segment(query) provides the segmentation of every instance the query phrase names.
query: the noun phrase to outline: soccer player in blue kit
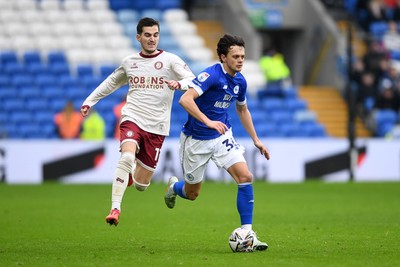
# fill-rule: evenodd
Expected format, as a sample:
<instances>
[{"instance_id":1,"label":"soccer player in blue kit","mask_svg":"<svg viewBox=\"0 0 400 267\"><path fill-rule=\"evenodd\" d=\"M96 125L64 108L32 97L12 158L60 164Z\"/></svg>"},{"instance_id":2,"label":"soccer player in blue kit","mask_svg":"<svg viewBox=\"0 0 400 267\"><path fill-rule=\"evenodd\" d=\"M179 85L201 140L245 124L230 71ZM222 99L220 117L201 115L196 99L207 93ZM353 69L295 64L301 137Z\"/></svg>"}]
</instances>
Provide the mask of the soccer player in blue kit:
<instances>
[{"instance_id":1,"label":"soccer player in blue kit","mask_svg":"<svg viewBox=\"0 0 400 267\"><path fill-rule=\"evenodd\" d=\"M229 121L228 110L231 103L236 102L236 110L242 124L260 152L266 159L270 158L269 151L259 139L253 124L251 115L246 104L246 95L247 83L245 78L240 72L243 66L245 57L245 43L241 37L226 34L218 41L217 50L220 62L207 68L196 77L189 86L188 90L182 95L179 101L180 105L189 113L187 121L183 127L180 139L180 157L184 174L184 180L179 181L177 177L173 176L169 179L168 187L164 198L166 205L170 208L174 208L177 195L184 199L195 200L199 194L206 167L209 160L213 160L218 167L223 167L232 177L238 185L237 206L241 222L241 227L252 230L254 202L253 185L253 175L249 170L243 154L244 150L234 139ZM255 237L253 245L253 250L266 250L269 246Z\"/></svg>"}]
</instances>

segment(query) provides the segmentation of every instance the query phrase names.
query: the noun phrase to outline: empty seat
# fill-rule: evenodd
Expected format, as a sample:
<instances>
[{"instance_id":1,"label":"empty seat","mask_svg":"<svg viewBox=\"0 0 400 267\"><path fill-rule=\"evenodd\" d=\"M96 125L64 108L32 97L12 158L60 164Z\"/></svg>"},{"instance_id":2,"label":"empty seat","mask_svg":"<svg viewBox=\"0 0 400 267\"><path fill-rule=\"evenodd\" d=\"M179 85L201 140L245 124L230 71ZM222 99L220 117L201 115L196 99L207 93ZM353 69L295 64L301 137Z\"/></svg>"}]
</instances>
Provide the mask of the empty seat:
<instances>
[{"instance_id":1,"label":"empty seat","mask_svg":"<svg viewBox=\"0 0 400 267\"><path fill-rule=\"evenodd\" d=\"M174 22L187 21L188 19L188 15L186 11L182 9L170 9L163 12L163 19L167 22Z\"/></svg>"},{"instance_id":2,"label":"empty seat","mask_svg":"<svg viewBox=\"0 0 400 267\"><path fill-rule=\"evenodd\" d=\"M170 9L179 9L181 6L181 1L179 0L164 0L160 1L157 1L157 6L159 10L164 11Z\"/></svg>"},{"instance_id":3,"label":"empty seat","mask_svg":"<svg viewBox=\"0 0 400 267\"><path fill-rule=\"evenodd\" d=\"M10 122L12 123L19 124L28 123L32 121L32 114L30 111L22 110L14 110L14 111L10 113Z\"/></svg>"},{"instance_id":4,"label":"empty seat","mask_svg":"<svg viewBox=\"0 0 400 267\"><path fill-rule=\"evenodd\" d=\"M263 109L273 111L278 111L283 109L283 102L281 99L277 98L266 98L268 99L263 99L260 104Z\"/></svg>"},{"instance_id":5,"label":"empty seat","mask_svg":"<svg viewBox=\"0 0 400 267\"><path fill-rule=\"evenodd\" d=\"M86 8L89 10L95 11L96 10L108 10L110 8L109 1L107 0L87 0L86 3Z\"/></svg>"},{"instance_id":6,"label":"empty seat","mask_svg":"<svg viewBox=\"0 0 400 267\"><path fill-rule=\"evenodd\" d=\"M154 19L158 21L161 21L163 19L162 15L162 11L158 9L154 9L154 6L152 6L148 9L144 9L141 14L142 14L142 17L149 17Z\"/></svg>"},{"instance_id":7,"label":"empty seat","mask_svg":"<svg viewBox=\"0 0 400 267\"><path fill-rule=\"evenodd\" d=\"M47 86L56 86L57 84L57 79L54 75L50 74L40 74L36 76L34 80L35 80L35 84L40 87Z\"/></svg>"},{"instance_id":8,"label":"empty seat","mask_svg":"<svg viewBox=\"0 0 400 267\"><path fill-rule=\"evenodd\" d=\"M22 56L22 58L23 62L27 65L36 64L41 64L42 61L41 54L39 51L25 51Z\"/></svg>"},{"instance_id":9,"label":"empty seat","mask_svg":"<svg viewBox=\"0 0 400 267\"><path fill-rule=\"evenodd\" d=\"M139 14L136 10L128 9L123 9L118 11L117 12L117 19L120 23L125 24L135 24L138 22L139 18Z\"/></svg>"},{"instance_id":10,"label":"empty seat","mask_svg":"<svg viewBox=\"0 0 400 267\"><path fill-rule=\"evenodd\" d=\"M39 8L44 11L49 11L51 12L62 9L61 8L61 2L57 0L42 0L38 2Z\"/></svg>"},{"instance_id":11,"label":"empty seat","mask_svg":"<svg viewBox=\"0 0 400 267\"><path fill-rule=\"evenodd\" d=\"M47 63L50 65L52 65L56 63L67 63L67 60L65 55L64 52L60 51L50 51L47 55Z\"/></svg>"},{"instance_id":12,"label":"empty seat","mask_svg":"<svg viewBox=\"0 0 400 267\"><path fill-rule=\"evenodd\" d=\"M76 73L78 77L80 77L93 76L94 74L93 65L89 64L81 64L76 67Z\"/></svg>"},{"instance_id":13,"label":"empty seat","mask_svg":"<svg viewBox=\"0 0 400 267\"><path fill-rule=\"evenodd\" d=\"M16 99L14 98L12 99L4 99L3 102L3 109L7 111L14 111L12 112L20 111L25 109L25 104L24 100L20 99Z\"/></svg>"},{"instance_id":14,"label":"empty seat","mask_svg":"<svg viewBox=\"0 0 400 267\"><path fill-rule=\"evenodd\" d=\"M51 111L45 110L41 110L43 111L38 111L34 112L33 117L34 121L38 123L39 124L53 123L55 113Z\"/></svg>"},{"instance_id":15,"label":"empty seat","mask_svg":"<svg viewBox=\"0 0 400 267\"><path fill-rule=\"evenodd\" d=\"M39 98L43 95L40 94L42 93L40 89L36 86L27 86L19 89L18 92L19 97L21 97L25 99Z\"/></svg>"},{"instance_id":16,"label":"empty seat","mask_svg":"<svg viewBox=\"0 0 400 267\"><path fill-rule=\"evenodd\" d=\"M19 74L12 76L11 81L13 85L17 88L19 88L25 86L31 86L34 82L34 80L32 76L24 74Z\"/></svg>"},{"instance_id":17,"label":"empty seat","mask_svg":"<svg viewBox=\"0 0 400 267\"><path fill-rule=\"evenodd\" d=\"M99 69L100 71L100 76L103 78L105 78L109 76L118 66L114 65L101 65Z\"/></svg>"},{"instance_id":18,"label":"empty seat","mask_svg":"<svg viewBox=\"0 0 400 267\"><path fill-rule=\"evenodd\" d=\"M61 99L65 97L64 90L61 89L60 86L56 85L57 86L51 85L47 85L49 86L44 86L41 88L41 92L42 96L43 97L49 100L57 99Z\"/></svg>"},{"instance_id":19,"label":"empty seat","mask_svg":"<svg viewBox=\"0 0 400 267\"><path fill-rule=\"evenodd\" d=\"M84 1L80 0L66 0L62 1L62 5L61 3L63 9L68 11L73 12L77 10L83 10L85 8L84 3Z\"/></svg>"},{"instance_id":20,"label":"empty seat","mask_svg":"<svg viewBox=\"0 0 400 267\"><path fill-rule=\"evenodd\" d=\"M283 104L285 108L293 112L300 111L298 110L303 110L307 109L307 104L304 100L295 98L291 98L283 101L284 102Z\"/></svg>"},{"instance_id":21,"label":"empty seat","mask_svg":"<svg viewBox=\"0 0 400 267\"><path fill-rule=\"evenodd\" d=\"M34 98L30 99L27 99L26 102L26 106L30 111L47 110L48 108L48 103L46 99L42 98Z\"/></svg>"},{"instance_id":22,"label":"empty seat","mask_svg":"<svg viewBox=\"0 0 400 267\"><path fill-rule=\"evenodd\" d=\"M2 65L6 65L10 63L17 63L18 61L18 56L16 52L12 51L3 51L1 52L0 53L0 64Z\"/></svg>"}]
</instances>

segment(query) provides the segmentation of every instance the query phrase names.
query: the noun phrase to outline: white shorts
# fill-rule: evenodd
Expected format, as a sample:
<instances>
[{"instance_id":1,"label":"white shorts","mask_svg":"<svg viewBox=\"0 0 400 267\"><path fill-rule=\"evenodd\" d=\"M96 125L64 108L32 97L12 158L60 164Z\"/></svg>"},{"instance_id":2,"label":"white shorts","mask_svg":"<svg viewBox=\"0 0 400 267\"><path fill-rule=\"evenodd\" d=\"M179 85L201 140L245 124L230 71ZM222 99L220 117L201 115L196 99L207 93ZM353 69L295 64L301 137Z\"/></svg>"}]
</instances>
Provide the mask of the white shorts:
<instances>
[{"instance_id":1,"label":"white shorts","mask_svg":"<svg viewBox=\"0 0 400 267\"><path fill-rule=\"evenodd\" d=\"M237 143L234 138L231 129L216 139L208 140L198 140L181 133L180 140L180 158L184 174L184 178L187 183L194 184L200 183L203 180L206 167L210 159L220 168L227 169L237 162L246 162L246 161L243 155L245 149Z\"/></svg>"}]
</instances>

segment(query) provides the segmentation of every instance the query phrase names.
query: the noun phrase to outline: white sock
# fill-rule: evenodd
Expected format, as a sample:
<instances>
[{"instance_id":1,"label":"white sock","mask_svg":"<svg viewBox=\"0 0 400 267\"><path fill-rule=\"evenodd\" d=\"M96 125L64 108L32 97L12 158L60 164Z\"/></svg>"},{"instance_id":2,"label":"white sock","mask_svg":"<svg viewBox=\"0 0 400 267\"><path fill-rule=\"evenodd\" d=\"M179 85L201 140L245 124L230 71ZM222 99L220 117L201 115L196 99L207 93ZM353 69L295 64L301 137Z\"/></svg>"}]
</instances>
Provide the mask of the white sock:
<instances>
[{"instance_id":1,"label":"white sock","mask_svg":"<svg viewBox=\"0 0 400 267\"><path fill-rule=\"evenodd\" d=\"M112 187L112 209L117 209L121 211L121 204L124 193L127 187L128 182L129 178L129 173L121 169L122 168L117 168L115 172Z\"/></svg>"},{"instance_id":2,"label":"white sock","mask_svg":"<svg viewBox=\"0 0 400 267\"><path fill-rule=\"evenodd\" d=\"M245 224L240 227L247 230L252 230L252 224Z\"/></svg>"}]
</instances>

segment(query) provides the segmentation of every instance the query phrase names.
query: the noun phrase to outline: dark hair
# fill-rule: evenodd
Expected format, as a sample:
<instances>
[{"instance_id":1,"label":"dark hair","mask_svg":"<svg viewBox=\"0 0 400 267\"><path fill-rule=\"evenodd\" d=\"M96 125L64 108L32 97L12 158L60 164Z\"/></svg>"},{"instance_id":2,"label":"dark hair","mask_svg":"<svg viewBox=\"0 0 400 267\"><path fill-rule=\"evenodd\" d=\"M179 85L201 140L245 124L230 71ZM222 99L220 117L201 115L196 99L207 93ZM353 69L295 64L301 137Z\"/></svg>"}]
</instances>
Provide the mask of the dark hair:
<instances>
[{"instance_id":1,"label":"dark hair","mask_svg":"<svg viewBox=\"0 0 400 267\"><path fill-rule=\"evenodd\" d=\"M238 36L234 36L229 34L226 34L222 37L221 37L217 45L217 50L218 58L219 56L221 63L221 55L227 55L229 51L231 46L238 46L245 47L245 43L243 39L242 38Z\"/></svg>"},{"instance_id":2,"label":"dark hair","mask_svg":"<svg viewBox=\"0 0 400 267\"><path fill-rule=\"evenodd\" d=\"M160 30L159 22L158 21L151 18L146 17L141 19L140 19L137 25L137 34L139 34L139 35L143 33L143 27L151 27L155 25L157 25L158 29Z\"/></svg>"}]
</instances>

